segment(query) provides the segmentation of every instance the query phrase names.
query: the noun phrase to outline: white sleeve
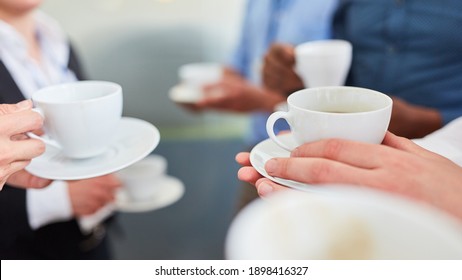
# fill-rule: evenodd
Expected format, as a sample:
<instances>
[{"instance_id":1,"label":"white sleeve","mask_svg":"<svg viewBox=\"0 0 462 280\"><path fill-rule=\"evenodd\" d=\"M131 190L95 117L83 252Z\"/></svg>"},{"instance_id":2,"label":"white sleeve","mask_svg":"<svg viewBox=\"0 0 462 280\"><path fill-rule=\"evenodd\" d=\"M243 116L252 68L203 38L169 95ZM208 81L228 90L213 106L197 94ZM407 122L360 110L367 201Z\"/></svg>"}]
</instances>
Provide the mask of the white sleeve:
<instances>
[{"instance_id":1,"label":"white sleeve","mask_svg":"<svg viewBox=\"0 0 462 280\"><path fill-rule=\"evenodd\" d=\"M30 227L34 230L51 223L70 220L72 217L72 209L68 191L67 183L63 181L55 181L47 187L42 189L28 189L26 192L26 204L29 223Z\"/></svg>"},{"instance_id":2,"label":"white sleeve","mask_svg":"<svg viewBox=\"0 0 462 280\"><path fill-rule=\"evenodd\" d=\"M462 166L462 117L461 117L449 123L441 129L434 132L423 138L419 139L412 140L419 145L429 150L439 154L453 161L457 164Z\"/></svg>"}]
</instances>

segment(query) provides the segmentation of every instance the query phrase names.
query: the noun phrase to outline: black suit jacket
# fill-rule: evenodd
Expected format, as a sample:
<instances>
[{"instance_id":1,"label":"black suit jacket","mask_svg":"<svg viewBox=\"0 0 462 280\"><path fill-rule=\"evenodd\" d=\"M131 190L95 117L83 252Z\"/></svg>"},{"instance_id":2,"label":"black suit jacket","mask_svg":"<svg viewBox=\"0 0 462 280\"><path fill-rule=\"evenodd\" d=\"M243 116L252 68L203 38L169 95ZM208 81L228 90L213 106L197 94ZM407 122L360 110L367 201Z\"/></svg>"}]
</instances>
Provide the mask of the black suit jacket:
<instances>
[{"instance_id":1,"label":"black suit jacket","mask_svg":"<svg viewBox=\"0 0 462 280\"><path fill-rule=\"evenodd\" d=\"M0 259L76 259L99 258L108 258L102 251L95 254L91 252L82 252L80 245L82 240L86 238L81 233L76 220L51 224L34 231L29 226L26 208L26 191L6 185L0 193ZM0 59L0 103L16 103L25 99L9 72ZM80 81L84 78L80 65L75 53L71 48L70 56L68 66L76 75Z\"/></svg>"}]
</instances>

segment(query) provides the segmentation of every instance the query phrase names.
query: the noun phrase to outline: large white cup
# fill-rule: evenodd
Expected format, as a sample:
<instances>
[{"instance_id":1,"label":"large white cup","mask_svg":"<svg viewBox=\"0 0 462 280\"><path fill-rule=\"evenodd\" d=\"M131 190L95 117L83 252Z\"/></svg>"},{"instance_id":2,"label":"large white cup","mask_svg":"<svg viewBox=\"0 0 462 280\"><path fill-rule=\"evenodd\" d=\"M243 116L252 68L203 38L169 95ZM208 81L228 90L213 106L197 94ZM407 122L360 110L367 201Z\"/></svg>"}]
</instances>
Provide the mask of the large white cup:
<instances>
[{"instance_id":1,"label":"large white cup","mask_svg":"<svg viewBox=\"0 0 462 280\"><path fill-rule=\"evenodd\" d=\"M310 87L333 86L340 86L344 85L351 64L352 56L352 46L348 41L340 40L321 40L317 41L310 41L296 46L295 51L295 62L296 60L295 70L302 80L306 88Z\"/></svg>"},{"instance_id":2,"label":"large white cup","mask_svg":"<svg viewBox=\"0 0 462 280\"><path fill-rule=\"evenodd\" d=\"M64 155L70 158L86 158L96 156L104 152L113 139L121 118L123 105L122 90L121 86L115 83L102 81L81 81L70 83L47 87L36 92L31 96L36 108L44 117L44 128L46 135L40 138L48 143L53 143L61 149Z\"/></svg>"},{"instance_id":3,"label":"large white cup","mask_svg":"<svg viewBox=\"0 0 462 280\"><path fill-rule=\"evenodd\" d=\"M329 138L338 138L378 144L382 142L388 127L391 115L392 105L392 100L389 96L373 90L362 88L340 86L342 87L324 87L304 89L291 94L288 98L288 111L278 111L271 114L267 121L266 127L269 137L282 148L291 151L294 147L290 147L281 141L275 134L273 129L275 122L279 119L284 119L289 123L295 142L299 145L308 142Z\"/></svg>"}]
</instances>

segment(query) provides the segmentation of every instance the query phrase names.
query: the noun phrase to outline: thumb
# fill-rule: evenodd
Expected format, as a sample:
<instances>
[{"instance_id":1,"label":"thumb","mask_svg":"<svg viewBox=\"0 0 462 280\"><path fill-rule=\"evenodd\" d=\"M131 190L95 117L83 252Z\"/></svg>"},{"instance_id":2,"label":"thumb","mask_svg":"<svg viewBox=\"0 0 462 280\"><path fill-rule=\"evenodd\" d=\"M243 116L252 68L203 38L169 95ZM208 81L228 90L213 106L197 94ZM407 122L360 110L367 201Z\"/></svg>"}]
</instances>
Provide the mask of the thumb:
<instances>
[{"instance_id":1,"label":"thumb","mask_svg":"<svg viewBox=\"0 0 462 280\"><path fill-rule=\"evenodd\" d=\"M26 110L32 109L32 101L30 100L24 100L16 104L0 104L0 115L4 115L21 111Z\"/></svg>"}]
</instances>

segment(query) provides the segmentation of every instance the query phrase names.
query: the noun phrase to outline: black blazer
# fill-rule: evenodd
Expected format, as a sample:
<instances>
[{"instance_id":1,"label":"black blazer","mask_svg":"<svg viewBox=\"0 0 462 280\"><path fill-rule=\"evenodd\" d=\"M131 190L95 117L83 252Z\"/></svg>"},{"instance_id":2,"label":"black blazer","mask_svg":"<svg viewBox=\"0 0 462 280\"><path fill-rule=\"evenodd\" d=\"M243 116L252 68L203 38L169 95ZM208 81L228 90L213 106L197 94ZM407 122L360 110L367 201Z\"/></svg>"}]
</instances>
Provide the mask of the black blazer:
<instances>
[{"instance_id":1,"label":"black blazer","mask_svg":"<svg viewBox=\"0 0 462 280\"><path fill-rule=\"evenodd\" d=\"M81 242L85 237L81 233L76 220L51 224L34 231L29 226L26 208L26 191L6 185L0 193L0 259L75 259L92 258L91 254L83 253L79 247ZM0 59L0 103L16 103L25 99L12 77ZM76 75L79 80L83 79L83 73L76 55L73 49L71 48L70 56L68 66Z\"/></svg>"}]
</instances>

